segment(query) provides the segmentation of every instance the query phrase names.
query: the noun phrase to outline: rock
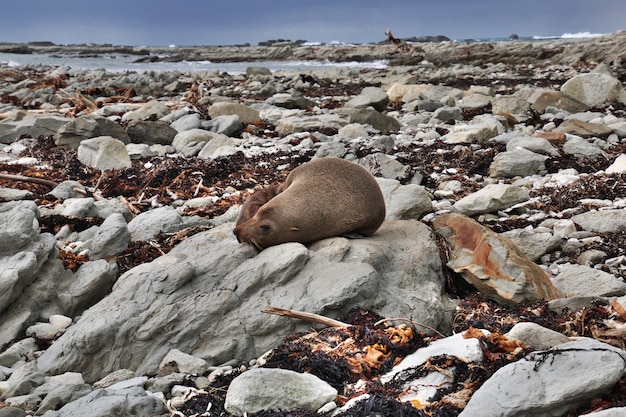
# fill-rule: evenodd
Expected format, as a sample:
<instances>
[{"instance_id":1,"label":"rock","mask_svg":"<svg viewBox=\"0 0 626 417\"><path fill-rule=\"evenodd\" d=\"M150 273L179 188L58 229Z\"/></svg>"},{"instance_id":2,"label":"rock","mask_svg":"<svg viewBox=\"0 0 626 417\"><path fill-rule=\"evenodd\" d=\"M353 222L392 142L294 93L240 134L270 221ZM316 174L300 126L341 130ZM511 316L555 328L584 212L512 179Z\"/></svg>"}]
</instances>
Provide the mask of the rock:
<instances>
[{"instance_id":1,"label":"rock","mask_svg":"<svg viewBox=\"0 0 626 417\"><path fill-rule=\"evenodd\" d=\"M396 119L390 116L385 115L373 109L363 108L365 109L357 109L350 115L350 123L354 123L367 124L380 131L387 132L394 132L400 130L401 126L400 122Z\"/></svg>"},{"instance_id":2,"label":"rock","mask_svg":"<svg viewBox=\"0 0 626 417\"><path fill-rule=\"evenodd\" d=\"M611 75L591 72L593 73L579 74L565 82L561 87L560 91L565 94L581 102L590 107L602 107L606 105L617 103L626 104L626 93L620 81Z\"/></svg>"},{"instance_id":3,"label":"rock","mask_svg":"<svg viewBox=\"0 0 626 417\"><path fill-rule=\"evenodd\" d=\"M69 122L60 128L54 135L55 144L60 145L67 145L76 149L83 140L105 136L114 138L126 144L130 142L130 138L120 125L106 118L94 115L81 116Z\"/></svg>"},{"instance_id":4,"label":"rock","mask_svg":"<svg viewBox=\"0 0 626 417\"><path fill-rule=\"evenodd\" d=\"M540 259L544 254L552 252L560 247L561 241L561 237L548 232L539 232L535 230L523 229L516 229L502 233L502 234L512 240L515 245L520 249L534 262Z\"/></svg>"},{"instance_id":5,"label":"rock","mask_svg":"<svg viewBox=\"0 0 626 417\"><path fill-rule=\"evenodd\" d=\"M77 181L67 180L62 182L52 190L49 194L59 199L63 200L71 198L77 198L82 197L85 195L75 190L76 189L85 191L85 187Z\"/></svg>"},{"instance_id":6,"label":"rock","mask_svg":"<svg viewBox=\"0 0 626 417\"><path fill-rule=\"evenodd\" d=\"M159 366L160 371L167 366L173 366L177 368L178 372L182 372L186 374L191 374L200 375L205 373L208 369L208 365L206 361L188 354L184 353L177 349L171 349L162 360Z\"/></svg>"},{"instance_id":7,"label":"rock","mask_svg":"<svg viewBox=\"0 0 626 417\"><path fill-rule=\"evenodd\" d=\"M10 367L19 361L26 360L34 355L34 352L38 350L38 347L34 338L25 338L9 346L4 352L0 353L0 366Z\"/></svg>"},{"instance_id":8,"label":"rock","mask_svg":"<svg viewBox=\"0 0 626 417\"><path fill-rule=\"evenodd\" d=\"M308 99L300 95L293 95L286 93L277 93L272 96L265 101L267 103L279 107L290 109L304 109L314 107L318 104L313 101Z\"/></svg>"},{"instance_id":9,"label":"rock","mask_svg":"<svg viewBox=\"0 0 626 417\"><path fill-rule=\"evenodd\" d=\"M23 190L8 188L0 188L0 201L8 201L25 200L33 198L33 193L27 190Z\"/></svg>"},{"instance_id":10,"label":"rock","mask_svg":"<svg viewBox=\"0 0 626 417\"><path fill-rule=\"evenodd\" d=\"M67 289L59 292L59 300L69 314L74 315L79 314L86 309L96 303L107 295L110 291L117 277L118 268L116 263L109 263L103 259L98 260L85 263L79 267L75 274L71 283Z\"/></svg>"},{"instance_id":11,"label":"rock","mask_svg":"<svg viewBox=\"0 0 626 417\"><path fill-rule=\"evenodd\" d=\"M621 378L625 368L626 358L622 350L594 340L584 339L558 345L553 349L531 353L524 359L500 368L474 393L464 410L460 413L458 417L485 416L483 417L533 415L560 416L584 402L610 390L617 381ZM541 387L541 395L537 396L537 387Z\"/></svg>"},{"instance_id":12,"label":"rock","mask_svg":"<svg viewBox=\"0 0 626 417\"><path fill-rule=\"evenodd\" d=\"M252 108L239 103L227 102L219 102L210 106L208 110L210 118L214 119L222 115L230 115L234 114L238 115L242 123L246 125L260 120L259 112Z\"/></svg>"},{"instance_id":13,"label":"rock","mask_svg":"<svg viewBox=\"0 0 626 417\"><path fill-rule=\"evenodd\" d=\"M269 68L265 67L255 66L251 66L253 67L247 67L246 70L246 74L249 76L258 75L267 76L271 76L272 74L271 70Z\"/></svg>"},{"instance_id":14,"label":"rock","mask_svg":"<svg viewBox=\"0 0 626 417\"><path fill-rule=\"evenodd\" d=\"M419 349L408 355L388 373L381 376L381 382L387 383L404 370L421 366L430 358L445 355L455 356L467 362L479 362L484 360L484 355L478 339L471 337L466 339L466 334L463 332L452 336L431 342L428 346ZM440 391L449 386L452 379L443 372L434 371L420 378L407 381L403 386L403 392L399 395L399 399L404 402L417 400L422 404L428 403ZM454 372L453 368L445 371Z\"/></svg>"},{"instance_id":15,"label":"rock","mask_svg":"<svg viewBox=\"0 0 626 417\"><path fill-rule=\"evenodd\" d=\"M400 101L406 103L421 97L424 98L435 101L440 101L446 97L455 95L460 97L463 93L461 90L451 87L428 84L410 84L394 83L387 91L390 102L396 102Z\"/></svg>"},{"instance_id":16,"label":"rock","mask_svg":"<svg viewBox=\"0 0 626 417\"><path fill-rule=\"evenodd\" d=\"M214 134L211 140L205 144L198 154L198 157L203 158L215 158L219 156L231 155L241 150L236 147L237 143L234 139L229 137L222 134Z\"/></svg>"},{"instance_id":17,"label":"rock","mask_svg":"<svg viewBox=\"0 0 626 417\"><path fill-rule=\"evenodd\" d=\"M242 130L244 126L240 119L238 115L234 114L232 115L225 115L219 116L212 120L208 121L208 123L201 122L201 126L206 129L212 132L229 136L234 136L239 134Z\"/></svg>"},{"instance_id":18,"label":"rock","mask_svg":"<svg viewBox=\"0 0 626 417\"><path fill-rule=\"evenodd\" d=\"M373 154L370 154L359 160L359 164L372 171L379 171L383 178L402 180L406 178L409 168L401 163L396 159L381 153L377 153Z\"/></svg>"},{"instance_id":19,"label":"rock","mask_svg":"<svg viewBox=\"0 0 626 417\"><path fill-rule=\"evenodd\" d=\"M52 412L61 408L67 404L77 400L91 393L94 390L87 384L82 383L70 384L61 384L57 383L45 396L34 415L44 415L48 410Z\"/></svg>"},{"instance_id":20,"label":"rock","mask_svg":"<svg viewBox=\"0 0 626 417\"><path fill-rule=\"evenodd\" d=\"M95 217L97 214L97 210L94 199L91 197L81 197L77 198L69 198L64 201L63 204L57 207L57 211L61 208L61 215L71 217L83 218L90 217Z\"/></svg>"},{"instance_id":21,"label":"rock","mask_svg":"<svg viewBox=\"0 0 626 417\"><path fill-rule=\"evenodd\" d=\"M483 142L494 137L498 134L498 127L493 124L482 123L484 124L461 125L455 126L451 132L443 136L442 139L447 143L453 144L458 143L470 143L474 141Z\"/></svg>"},{"instance_id":22,"label":"rock","mask_svg":"<svg viewBox=\"0 0 626 417\"><path fill-rule=\"evenodd\" d=\"M479 214L496 212L500 210L506 209L518 203L528 200L530 195L528 189L507 184L489 184L477 192L467 195L456 202L453 207L457 211L468 216L473 216Z\"/></svg>"},{"instance_id":23,"label":"rock","mask_svg":"<svg viewBox=\"0 0 626 417\"><path fill-rule=\"evenodd\" d=\"M6 400L10 398L28 394L35 388L43 384L45 380L45 375L41 372L33 372L26 375L20 375L15 371L8 380L10 388L0 395L0 400Z\"/></svg>"},{"instance_id":24,"label":"rock","mask_svg":"<svg viewBox=\"0 0 626 417\"><path fill-rule=\"evenodd\" d=\"M178 119L171 123L171 127L178 133L190 130L199 128L201 122L200 115L196 113L191 113L193 114L188 114Z\"/></svg>"},{"instance_id":25,"label":"rock","mask_svg":"<svg viewBox=\"0 0 626 417\"><path fill-rule=\"evenodd\" d=\"M507 238L493 232L472 219L460 214L446 214L434 219L433 226L445 238L450 248L448 266L463 277L468 282L486 296L500 303L517 303L528 301L550 300L563 297L558 289L553 286L545 272L535 264L518 248Z\"/></svg>"},{"instance_id":26,"label":"rock","mask_svg":"<svg viewBox=\"0 0 626 417\"><path fill-rule=\"evenodd\" d=\"M52 315L50 318L48 323L38 323L26 329L26 335L40 341L51 342L66 330L66 329L72 322L71 318L58 315Z\"/></svg>"},{"instance_id":27,"label":"rock","mask_svg":"<svg viewBox=\"0 0 626 417\"><path fill-rule=\"evenodd\" d=\"M616 159L605 171L607 174L620 173L626 172L626 154L620 154Z\"/></svg>"},{"instance_id":28,"label":"rock","mask_svg":"<svg viewBox=\"0 0 626 417\"><path fill-rule=\"evenodd\" d=\"M472 92L468 91L459 102L459 106L465 109L478 109L490 105L493 97L489 95L477 92ZM439 118L441 120L446 121L445 119ZM462 118L457 120L463 120Z\"/></svg>"},{"instance_id":29,"label":"rock","mask_svg":"<svg viewBox=\"0 0 626 417\"><path fill-rule=\"evenodd\" d=\"M126 369L121 369L111 373L107 375L103 378L93 384L94 389L106 388L120 382L136 378L136 375L133 371Z\"/></svg>"},{"instance_id":30,"label":"rock","mask_svg":"<svg viewBox=\"0 0 626 417\"><path fill-rule=\"evenodd\" d=\"M0 203L0 256L15 254L27 245L33 242L37 238L39 225L37 218L39 215L39 211L35 203L31 201L18 201L20 202Z\"/></svg>"},{"instance_id":31,"label":"rock","mask_svg":"<svg viewBox=\"0 0 626 417\"><path fill-rule=\"evenodd\" d=\"M514 151L518 149L524 149L538 154L550 156L558 156L559 152L547 139L539 137L523 136L519 136L512 139L508 142L506 147L507 151Z\"/></svg>"},{"instance_id":32,"label":"rock","mask_svg":"<svg viewBox=\"0 0 626 417\"><path fill-rule=\"evenodd\" d=\"M351 123L340 128L338 132L339 137L346 139L352 139L365 138L369 137L367 130L359 123Z\"/></svg>"},{"instance_id":33,"label":"rock","mask_svg":"<svg viewBox=\"0 0 626 417\"><path fill-rule=\"evenodd\" d=\"M559 273L552 280L553 284L567 297L586 296L621 296L626 294L626 284L620 279L611 274L588 266L575 264L564 264L559 266Z\"/></svg>"},{"instance_id":34,"label":"rock","mask_svg":"<svg viewBox=\"0 0 626 417\"><path fill-rule=\"evenodd\" d=\"M178 131L165 122L159 120L155 121L135 120L130 122L126 130L131 142L143 144L152 144L171 145L174 138Z\"/></svg>"},{"instance_id":35,"label":"rock","mask_svg":"<svg viewBox=\"0 0 626 417\"><path fill-rule=\"evenodd\" d=\"M504 336L510 339L517 340L524 343L525 346L534 350L538 350L549 349L560 344L569 342L570 340L567 336L534 323L530 322L519 322L508 332Z\"/></svg>"},{"instance_id":36,"label":"rock","mask_svg":"<svg viewBox=\"0 0 626 417\"><path fill-rule=\"evenodd\" d=\"M160 415L167 414L167 410L163 401L151 395L138 386L126 389L120 390L98 389L64 406L57 411L47 411L46 417L83 417L85 414L85 410L89 410L89 417L121 417L131 415L135 417L152 417Z\"/></svg>"},{"instance_id":37,"label":"rock","mask_svg":"<svg viewBox=\"0 0 626 417\"><path fill-rule=\"evenodd\" d=\"M7 406L0 409L0 417L25 417L28 415L27 414L23 409L16 407L11 406Z\"/></svg>"},{"instance_id":38,"label":"rock","mask_svg":"<svg viewBox=\"0 0 626 417\"><path fill-rule=\"evenodd\" d=\"M156 100L151 100L143 105L138 109L131 111L125 113L122 117L122 121L143 121L153 119L160 119L170 113L170 110L168 106Z\"/></svg>"},{"instance_id":39,"label":"rock","mask_svg":"<svg viewBox=\"0 0 626 417\"><path fill-rule=\"evenodd\" d=\"M591 417L621 417L625 415L626 415L626 407L612 407L614 408L610 408L595 412L593 412L585 414L586 416Z\"/></svg>"},{"instance_id":40,"label":"rock","mask_svg":"<svg viewBox=\"0 0 626 417\"><path fill-rule=\"evenodd\" d=\"M566 142L567 136L562 132L551 131L553 132L536 132L534 136L537 137L546 139L550 143L555 146L561 146Z\"/></svg>"},{"instance_id":41,"label":"rock","mask_svg":"<svg viewBox=\"0 0 626 417\"><path fill-rule=\"evenodd\" d=\"M132 269L119 278L110 295L84 312L78 322L72 326L39 357L38 366L47 372L60 373L70 369L81 369L86 381L94 381L119 368L133 369L138 375L156 373L161 360L173 346L184 352L191 352L211 365L221 364L233 359L246 360L258 357L274 346L281 337L309 328L309 324L270 315L259 314L260 310L271 305L335 317L345 314L352 308L365 303L385 317L410 317L424 324L436 327L441 319L441 294L444 281L438 249L427 226L415 220L384 222L376 235L361 239L331 238L314 243L308 247L297 243L289 243L269 248L259 253L251 245L239 244L232 234L233 223L229 223L189 237L167 254ZM116 341L102 344L100 340Z\"/></svg>"},{"instance_id":42,"label":"rock","mask_svg":"<svg viewBox=\"0 0 626 417\"><path fill-rule=\"evenodd\" d=\"M305 373L298 373L290 370L257 368L246 371L234 379L229 386L226 397L225 408L229 413L240 416L261 411L277 411L316 410L328 402L335 400L338 392L327 383L313 375Z\"/></svg>"},{"instance_id":43,"label":"rock","mask_svg":"<svg viewBox=\"0 0 626 417\"><path fill-rule=\"evenodd\" d=\"M55 302L56 289L61 281L67 278L70 272L65 270L63 264L56 254L54 237L47 233L41 233L36 240L11 257L5 257L3 261L5 270L4 275L0 273L1 292L0 297L0 311L2 315L0 322L0 344L5 345L23 335L26 328L37 322L46 308L50 308ZM55 312L59 310L55 307Z\"/></svg>"},{"instance_id":44,"label":"rock","mask_svg":"<svg viewBox=\"0 0 626 417\"><path fill-rule=\"evenodd\" d=\"M178 152L182 152L189 147L197 144L201 145L199 150L209 141L214 138L216 134L202 129L191 129L179 133L175 136L172 145L176 150Z\"/></svg>"},{"instance_id":45,"label":"rock","mask_svg":"<svg viewBox=\"0 0 626 417\"><path fill-rule=\"evenodd\" d=\"M322 114L314 116L290 116L282 118L277 122L276 127L277 132L284 134L288 134L298 132L316 131L322 128L328 128L339 129L349 123L348 122L336 114Z\"/></svg>"},{"instance_id":46,"label":"rock","mask_svg":"<svg viewBox=\"0 0 626 417\"><path fill-rule=\"evenodd\" d=\"M541 91L529 98L532 108L539 113L543 114L548 107L554 107L570 113L578 113L588 110L589 106L559 91Z\"/></svg>"},{"instance_id":47,"label":"rock","mask_svg":"<svg viewBox=\"0 0 626 417\"><path fill-rule=\"evenodd\" d=\"M456 121L463 120L463 114L461 108L457 107L444 106L436 109L433 113L433 117L443 122Z\"/></svg>"},{"instance_id":48,"label":"rock","mask_svg":"<svg viewBox=\"0 0 626 417\"><path fill-rule=\"evenodd\" d=\"M48 136L53 135L63 126L68 123L68 118L51 114L49 115L42 115L37 117L33 125L30 129L29 134L32 138L37 138L40 136Z\"/></svg>"},{"instance_id":49,"label":"rock","mask_svg":"<svg viewBox=\"0 0 626 417\"><path fill-rule=\"evenodd\" d=\"M523 119L525 120L531 104L525 99L512 95L507 95L503 96L497 96L492 101L492 114L513 114L518 120Z\"/></svg>"},{"instance_id":50,"label":"rock","mask_svg":"<svg viewBox=\"0 0 626 417\"><path fill-rule=\"evenodd\" d=\"M402 185L398 180L380 178L376 178L384 197L386 208L386 220L397 220L420 219L426 214L433 210L432 203L432 197L425 187L413 184Z\"/></svg>"},{"instance_id":51,"label":"rock","mask_svg":"<svg viewBox=\"0 0 626 417\"><path fill-rule=\"evenodd\" d=\"M90 260L102 259L120 254L127 249L131 239L131 236L124 216L120 213L113 213L105 219L98 229L91 243Z\"/></svg>"},{"instance_id":52,"label":"rock","mask_svg":"<svg viewBox=\"0 0 626 417\"><path fill-rule=\"evenodd\" d=\"M523 149L518 149L513 151L499 152L494 158L489 168L489 175L492 177L505 177L509 178L519 176L523 177L546 172L545 162L549 157L542 155Z\"/></svg>"},{"instance_id":53,"label":"rock","mask_svg":"<svg viewBox=\"0 0 626 417\"><path fill-rule=\"evenodd\" d=\"M104 171L109 170L124 169L132 166L125 143L110 136L100 136L90 139L81 140L78 150L77 156L79 161L84 164L98 169Z\"/></svg>"},{"instance_id":54,"label":"rock","mask_svg":"<svg viewBox=\"0 0 626 417\"><path fill-rule=\"evenodd\" d=\"M578 136L570 136L568 138L563 146L563 152L568 155L572 155L576 157L582 158L597 159L601 157L602 153L601 149L594 145L590 143L586 140Z\"/></svg>"},{"instance_id":55,"label":"rock","mask_svg":"<svg viewBox=\"0 0 626 417\"><path fill-rule=\"evenodd\" d=\"M586 122L576 119L569 119L560 124L556 131L581 137L581 138L600 137L605 137L613 133L612 129L603 125L595 123Z\"/></svg>"},{"instance_id":56,"label":"rock","mask_svg":"<svg viewBox=\"0 0 626 417\"><path fill-rule=\"evenodd\" d=\"M150 145L145 144L129 143L126 147L128 154L131 160L133 160L152 157L157 155L157 152L152 151Z\"/></svg>"},{"instance_id":57,"label":"rock","mask_svg":"<svg viewBox=\"0 0 626 417\"><path fill-rule=\"evenodd\" d=\"M16 120L8 120L0 121L0 143L12 143L18 140L21 136L25 135L29 135L29 133L33 128L36 119L32 117L25 117L23 118L19 118Z\"/></svg>"},{"instance_id":58,"label":"rock","mask_svg":"<svg viewBox=\"0 0 626 417\"><path fill-rule=\"evenodd\" d=\"M365 87L358 96L356 96L349 100L346 104L347 107L356 108L364 108L371 107L380 112L385 111L389 102L389 97L385 91L379 87Z\"/></svg>"},{"instance_id":59,"label":"rock","mask_svg":"<svg viewBox=\"0 0 626 417\"><path fill-rule=\"evenodd\" d=\"M606 252L599 250L588 250L581 253L576 260L576 263L587 266L592 266L596 264L603 263L608 256Z\"/></svg>"},{"instance_id":60,"label":"rock","mask_svg":"<svg viewBox=\"0 0 626 417\"><path fill-rule=\"evenodd\" d=\"M347 147L341 142L327 142L321 144L314 155L314 159L329 157L333 157L342 158L348 153Z\"/></svg>"},{"instance_id":61,"label":"rock","mask_svg":"<svg viewBox=\"0 0 626 417\"><path fill-rule=\"evenodd\" d=\"M584 230L600 233L618 233L626 230L626 209L614 209L610 210L591 210L587 212L575 215L570 219L575 223L581 227Z\"/></svg>"},{"instance_id":62,"label":"rock","mask_svg":"<svg viewBox=\"0 0 626 417\"><path fill-rule=\"evenodd\" d=\"M140 214L128 223L128 228L132 242L139 241L144 241L152 238L161 232L167 232L176 228L184 222L180 214L173 208L168 206L164 206Z\"/></svg>"}]
</instances>

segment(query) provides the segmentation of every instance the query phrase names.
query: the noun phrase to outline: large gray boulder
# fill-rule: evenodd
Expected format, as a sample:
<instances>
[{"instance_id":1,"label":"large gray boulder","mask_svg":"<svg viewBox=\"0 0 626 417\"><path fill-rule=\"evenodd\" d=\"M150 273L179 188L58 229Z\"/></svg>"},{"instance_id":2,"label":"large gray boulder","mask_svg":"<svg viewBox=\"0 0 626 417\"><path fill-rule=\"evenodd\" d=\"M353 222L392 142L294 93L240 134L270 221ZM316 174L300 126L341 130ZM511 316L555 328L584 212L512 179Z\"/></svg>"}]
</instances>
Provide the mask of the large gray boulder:
<instances>
[{"instance_id":1,"label":"large gray boulder","mask_svg":"<svg viewBox=\"0 0 626 417\"><path fill-rule=\"evenodd\" d=\"M590 107L602 107L609 104L616 103L626 103L626 94L620 80L609 74L597 72L580 74L570 79L561 86L561 92L581 102Z\"/></svg>"},{"instance_id":2,"label":"large gray boulder","mask_svg":"<svg viewBox=\"0 0 626 417\"><path fill-rule=\"evenodd\" d=\"M439 254L429 227L415 220L385 222L374 236L361 239L331 238L307 246L297 243L289 243L268 248L259 253L250 245L238 243L232 233L233 224L229 223L191 237L163 256L150 263L137 266L120 277L107 297L83 313L81 319L67 330L37 361L41 369L55 374L70 370L80 370L87 381L94 381L117 369L126 368L141 374L152 374L158 371L160 362L172 348L205 359L209 365L218 365L233 359L245 360L257 357L275 346L276 341L295 332L310 329L310 324L262 313L262 309L274 306L340 318L356 306L370 308L387 317L407 317L435 328L442 319L442 295L444 282Z\"/></svg>"},{"instance_id":3,"label":"large gray boulder","mask_svg":"<svg viewBox=\"0 0 626 417\"><path fill-rule=\"evenodd\" d=\"M561 344L550 350L534 352L518 362L512 363L501 368L474 393L464 410L458 416L467 417L480 416L484 417L545 416L560 416L581 403L609 390L622 376L626 367L626 354L620 349L592 339L583 339Z\"/></svg>"},{"instance_id":4,"label":"large gray boulder","mask_svg":"<svg viewBox=\"0 0 626 417\"><path fill-rule=\"evenodd\" d=\"M78 148L79 144L84 140L101 136L110 136L121 141L125 144L130 143L130 138L124 129L118 124L106 118L91 114L93 115L81 116L69 122L61 127L54 135L55 144L60 145L67 145L73 148Z\"/></svg>"}]
</instances>

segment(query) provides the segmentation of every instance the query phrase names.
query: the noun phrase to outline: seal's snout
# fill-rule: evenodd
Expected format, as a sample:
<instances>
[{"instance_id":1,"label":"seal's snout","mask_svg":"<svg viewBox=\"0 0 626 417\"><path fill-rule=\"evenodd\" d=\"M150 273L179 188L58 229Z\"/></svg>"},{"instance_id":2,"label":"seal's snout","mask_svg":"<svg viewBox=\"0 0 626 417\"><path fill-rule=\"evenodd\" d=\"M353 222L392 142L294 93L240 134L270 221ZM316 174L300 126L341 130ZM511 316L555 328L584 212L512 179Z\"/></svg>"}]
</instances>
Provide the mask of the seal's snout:
<instances>
[{"instance_id":1,"label":"seal's snout","mask_svg":"<svg viewBox=\"0 0 626 417\"><path fill-rule=\"evenodd\" d=\"M233 229L233 232L236 237L238 242L240 243L242 242L240 236L241 231L238 226Z\"/></svg>"}]
</instances>

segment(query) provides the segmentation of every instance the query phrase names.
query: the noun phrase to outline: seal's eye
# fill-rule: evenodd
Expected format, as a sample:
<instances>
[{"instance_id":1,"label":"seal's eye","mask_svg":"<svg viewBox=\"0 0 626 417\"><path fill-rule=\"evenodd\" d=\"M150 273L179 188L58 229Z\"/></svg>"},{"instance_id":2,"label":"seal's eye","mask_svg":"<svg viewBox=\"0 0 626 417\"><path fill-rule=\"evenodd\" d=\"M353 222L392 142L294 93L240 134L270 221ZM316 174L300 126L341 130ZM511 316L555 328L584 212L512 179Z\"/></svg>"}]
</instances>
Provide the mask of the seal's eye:
<instances>
[{"instance_id":1,"label":"seal's eye","mask_svg":"<svg viewBox=\"0 0 626 417\"><path fill-rule=\"evenodd\" d=\"M261 225L260 224L260 229L264 232L268 232L272 229L271 228L269 225L265 224Z\"/></svg>"}]
</instances>

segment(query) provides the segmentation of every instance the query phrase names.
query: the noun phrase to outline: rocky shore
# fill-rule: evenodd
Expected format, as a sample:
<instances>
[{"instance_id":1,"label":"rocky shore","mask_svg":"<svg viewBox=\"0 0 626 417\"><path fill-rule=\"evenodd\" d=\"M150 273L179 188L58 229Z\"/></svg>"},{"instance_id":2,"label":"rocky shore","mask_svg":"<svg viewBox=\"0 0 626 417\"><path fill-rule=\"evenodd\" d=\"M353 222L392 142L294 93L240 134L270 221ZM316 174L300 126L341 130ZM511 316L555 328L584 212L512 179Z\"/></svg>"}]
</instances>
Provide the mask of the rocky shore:
<instances>
[{"instance_id":1,"label":"rocky shore","mask_svg":"<svg viewBox=\"0 0 626 417\"><path fill-rule=\"evenodd\" d=\"M113 72L38 65L0 69L0 416L94 416L227 416L354 416L383 415L428 416L617 416L625 413L626 233L626 33L575 41L476 43L422 43L401 48L388 45L308 47L293 44L257 47L199 47L181 51L119 51L152 60L181 59L262 61L271 59L390 60L388 69L329 68L320 70L271 71L260 64L239 75L215 72ZM387 218L375 236L358 239L335 237L311 244L287 243L262 250L237 242L232 232L241 203L257 189L283 180L295 166L322 157L340 157L364 166L375 175L385 198ZM28 45L39 54L56 45Z\"/></svg>"},{"instance_id":2,"label":"rocky shore","mask_svg":"<svg viewBox=\"0 0 626 417\"><path fill-rule=\"evenodd\" d=\"M605 61L621 62L626 44L626 34L618 32L607 36L577 39L551 39L531 41L466 42L431 42L432 37L425 37L423 42L418 39L398 45L391 45L384 42L369 44L309 45L296 41L269 42L258 45L194 46L142 47L91 44L59 45L46 42L23 44L0 43L0 52L27 54L41 54L57 56L93 57L117 55L134 56L136 62L212 61L217 63L285 60L300 61L312 60L336 62L362 62L386 60L392 65L416 65L425 60L438 66L465 64L480 66L490 63L504 63L516 65L545 63L571 65Z\"/></svg>"}]
</instances>

